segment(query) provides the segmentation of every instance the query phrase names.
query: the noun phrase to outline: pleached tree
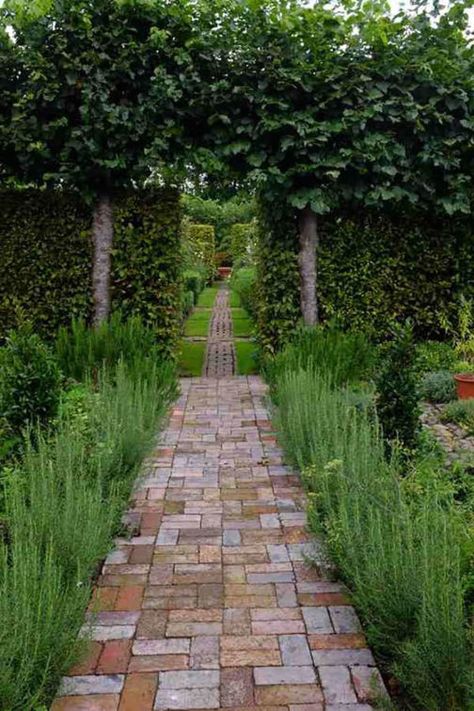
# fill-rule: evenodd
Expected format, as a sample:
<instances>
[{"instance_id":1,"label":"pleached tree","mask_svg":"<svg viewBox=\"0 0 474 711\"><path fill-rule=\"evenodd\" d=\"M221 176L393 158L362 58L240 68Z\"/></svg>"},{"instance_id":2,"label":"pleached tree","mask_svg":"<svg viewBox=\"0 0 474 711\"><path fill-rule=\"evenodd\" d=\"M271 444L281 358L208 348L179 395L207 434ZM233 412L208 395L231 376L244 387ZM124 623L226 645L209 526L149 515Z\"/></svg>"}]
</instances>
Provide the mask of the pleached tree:
<instances>
[{"instance_id":1,"label":"pleached tree","mask_svg":"<svg viewBox=\"0 0 474 711\"><path fill-rule=\"evenodd\" d=\"M447 215L470 214L473 206L474 124L472 97L474 69L473 47L467 32L466 4L458 2L435 18L426 5L418 4L416 15L403 12L392 19L384 3L344 3L340 7L317 3L310 8L297 0L237 0L233 5L228 1L219 20L222 30L216 51L216 80L207 86L215 110L208 120L207 142L214 154L235 173L247 171L266 202L285 202L294 208L295 232L298 236L301 307L303 322L309 326L318 322L317 271L318 222L321 216L375 208L383 212L416 210Z\"/></svg>"},{"instance_id":2,"label":"pleached tree","mask_svg":"<svg viewBox=\"0 0 474 711\"><path fill-rule=\"evenodd\" d=\"M192 53L192 40L196 30L193 20L192 4L186 0L172 0L156 3L145 0L44 0L34 3L8 0L1 9L2 23L14 40L6 43L0 62L13 55L17 68L17 84L9 94L9 110L1 119L1 171L29 183L77 190L90 202L92 214L94 321L97 325L109 316L110 308L110 283L114 196L118 190L142 185L152 172L168 171L182 160L186 145L184 133L184 117L189 108L189 92L196 81Z\"/></svg>"}]
</instances>

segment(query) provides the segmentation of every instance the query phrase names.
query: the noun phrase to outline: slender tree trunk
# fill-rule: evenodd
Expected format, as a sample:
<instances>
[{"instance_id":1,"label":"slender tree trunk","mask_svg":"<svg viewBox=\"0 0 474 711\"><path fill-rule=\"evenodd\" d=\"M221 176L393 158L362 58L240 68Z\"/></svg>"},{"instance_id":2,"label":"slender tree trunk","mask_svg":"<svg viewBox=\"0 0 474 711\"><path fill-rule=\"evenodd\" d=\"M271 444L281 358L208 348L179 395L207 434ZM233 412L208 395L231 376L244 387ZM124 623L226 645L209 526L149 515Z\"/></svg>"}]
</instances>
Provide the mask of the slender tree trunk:
<instances>
[{"instance_id":1,"label":"slender tree trunk","mask_svg":"<svg viewBox=\"0 0 474 711\"><path fill-rule=\"evenodd\" d=\"M111 252L113 241L113 211L111 198L108 193L104 193L99 196L94 209L93 218L92 237L94 250L93 259L93 284L94 314L93 318L94 326L98 326L108 318L110 311L110 286L111 264Z\"/></svg>"},{"instance_id":2,"label":"slender tree trunk","mask_svg":"<svg viewBox=\"0 0 474 711\"><path fill-rule=\"evenodd\" d=\"M308 206L299 212L299 235L300 247L298 260L299 264L300 278L300 294L301 308L304 324L307 326L313 326L318 323L318 308L316 286L317 288L317 249L318 243L317 214Z\"/></svg>"}]
</instances>

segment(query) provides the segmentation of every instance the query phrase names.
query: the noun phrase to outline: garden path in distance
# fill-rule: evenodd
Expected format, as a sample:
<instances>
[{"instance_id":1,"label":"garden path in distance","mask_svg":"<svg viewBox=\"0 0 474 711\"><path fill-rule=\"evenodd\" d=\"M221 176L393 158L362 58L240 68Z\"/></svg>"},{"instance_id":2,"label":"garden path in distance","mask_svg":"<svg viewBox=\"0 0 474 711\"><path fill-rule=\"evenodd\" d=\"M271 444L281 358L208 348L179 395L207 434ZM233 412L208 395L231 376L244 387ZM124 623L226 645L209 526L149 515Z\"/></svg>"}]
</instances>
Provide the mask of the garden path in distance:
<instances>
[{"instance_id":1,"label":"garden path in distance","mask_svg":"<svg viewBox=\"0 0 474 711\"><path fill-rule=\"evenodd\" d=\"M50 711L164 711L168 709L224 709L234 711L370 711L374 685L384 694L384 686L343 585L324 578L307 560L321 555L318 545L305 529L305 498L298 475L284 465L265 403L266 387L259 376L237 377L228 374L234 372L235 356L216 358L209 348L206 372L215 376L181 380L181 395L171 412L168 425L136 486L128 517L136 526L137 535L129 540L120 539L104 564L82 634L91 640L89 655L65 677ZM215 327L234 351L225 326L228 297L226 288L219 293L214 312L221 310Z\"/></svg>"}]
</instances>

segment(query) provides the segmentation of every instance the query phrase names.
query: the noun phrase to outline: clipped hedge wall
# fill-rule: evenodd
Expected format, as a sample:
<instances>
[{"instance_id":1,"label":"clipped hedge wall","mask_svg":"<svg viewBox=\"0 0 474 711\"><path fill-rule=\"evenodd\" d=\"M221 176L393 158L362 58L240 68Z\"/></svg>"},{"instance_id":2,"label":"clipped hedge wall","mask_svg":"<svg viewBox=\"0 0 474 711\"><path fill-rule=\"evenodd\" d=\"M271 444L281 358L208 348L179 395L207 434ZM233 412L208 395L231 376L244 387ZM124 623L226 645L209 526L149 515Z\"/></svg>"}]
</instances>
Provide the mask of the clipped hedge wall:
<instances>
[{"instance_id":1,"label":"clipped hedge wall","mask_svg":"<svg viewBox=\"0 0 474 711\"><path fill-rule=\"evenodd\" d=\"M185 230L185 239L187 243L187 250L190 255L191 265L203 265L206 270L208 279L212 279L215 267L214 263L215 249L215 228L211 225L205 225L189 223Z\"/></svg>"},{"instance_id":2,"label":"clipped hedge wall","mask_svg":"<svg viewBox=\"0 0 474 711\"><path fill-rule=\"evenodd\" d=\"M299 277L296 248L297 242L297 228L294 211L289 208L283 199L275 203L260 198L258 202L258 241L256 253L257 261L257 328L259 342L264 351L273 353L281 349L289 339L300 317L299 284Z\"/></svg>"},{"instance_id":3,"label":"clipped hedge wall","mask_svg":"<svg viewBox=\"0 0 474 711\"><path fill-rule=\"evenodd\" d=\"M366 213L361 216L328 217L319 220L320 244L318 258L318 294L321 318L325 320L336 318L343 328L361 329L377 336L384 336L393 320L402 321L409 317L413 320L417 337L423 338L443 337L440 321L440 313L453 314L461 292L474 297L474 241L468 221L442 220L419 215L396 215L388 216ZM272 204L260 199L259 240L257 251L257 266L259 285L259 314L258 321L260 341L265 350L272 352L279 350L290 337L300 318L297 226L295 214L280 204Z\"/></svg>"},{"instance_id":4,"label":"clipped hedge wall","mask_svg":"<svg viewBox=\"0 0 474 711\"><path fill-rule=\"evenodd\" d=\"M73 316L90 316L92 307L91 280L92 245L90 238L91 210L76 195L57 192L26 190L24 191L0 191L0 337L17 322L17 309L23 312L34 324L36 329L44 335L52 336L60 324L67 324Z\"/></svg>"},{"instance_id":5,"label":"clipped hedge wall","mask_svg":"<svg viewBox=\"0 0 474 711\"><path fill-rule=\"evenodd\" d=\"M92 246L90 237L91 209L75 194L52 191L27 190L23 191L5 191L0 194L2 209L0 213L0 274L0 337L17 322L19 308L34 324L36 330L46 337L53 337L60 325L67 325L73 316L90 319L92 311L91 279L92 263ZM120 308L126 314L139 313L146 322L156 326L158 343L168 352L172 350L179 333L181 301L181 268L180 231L181 211L178 191L163 189L118 195L114 204L115 233L112 260L112 303L114 309Z\"/></svg>"}]
</instances>

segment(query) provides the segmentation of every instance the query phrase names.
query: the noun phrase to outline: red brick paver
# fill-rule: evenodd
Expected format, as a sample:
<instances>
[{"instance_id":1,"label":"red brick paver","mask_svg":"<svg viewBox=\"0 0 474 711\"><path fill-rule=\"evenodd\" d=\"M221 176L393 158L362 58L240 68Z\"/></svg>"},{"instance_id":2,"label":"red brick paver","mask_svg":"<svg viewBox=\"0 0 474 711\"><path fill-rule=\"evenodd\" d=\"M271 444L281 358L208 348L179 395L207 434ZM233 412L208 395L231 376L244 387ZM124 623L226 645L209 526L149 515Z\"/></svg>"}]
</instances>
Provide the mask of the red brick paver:
<instances>
[{"instance_id":1,"label":"red brick paver","mask_svg":"<svg viewBox=\"0 0 474 711\"><path fill-rule=\"evenodd\" d=\"M82 633L91 639L88 657L65 678L51 711L159 711L169 709L224 709L231 711L369 711L374 685L384 688L346 591L340 584L322 578L306 559L321 556L320 547L305 530L304 496L297 476L283 464L265 405L265 386L259 377L217 379L201 378L182 381L182 394L172 411L168 427L136 488L128 518L137 526L137 535L130 540L119 540L106 562Z\"/></svg>"}]
</instances>

